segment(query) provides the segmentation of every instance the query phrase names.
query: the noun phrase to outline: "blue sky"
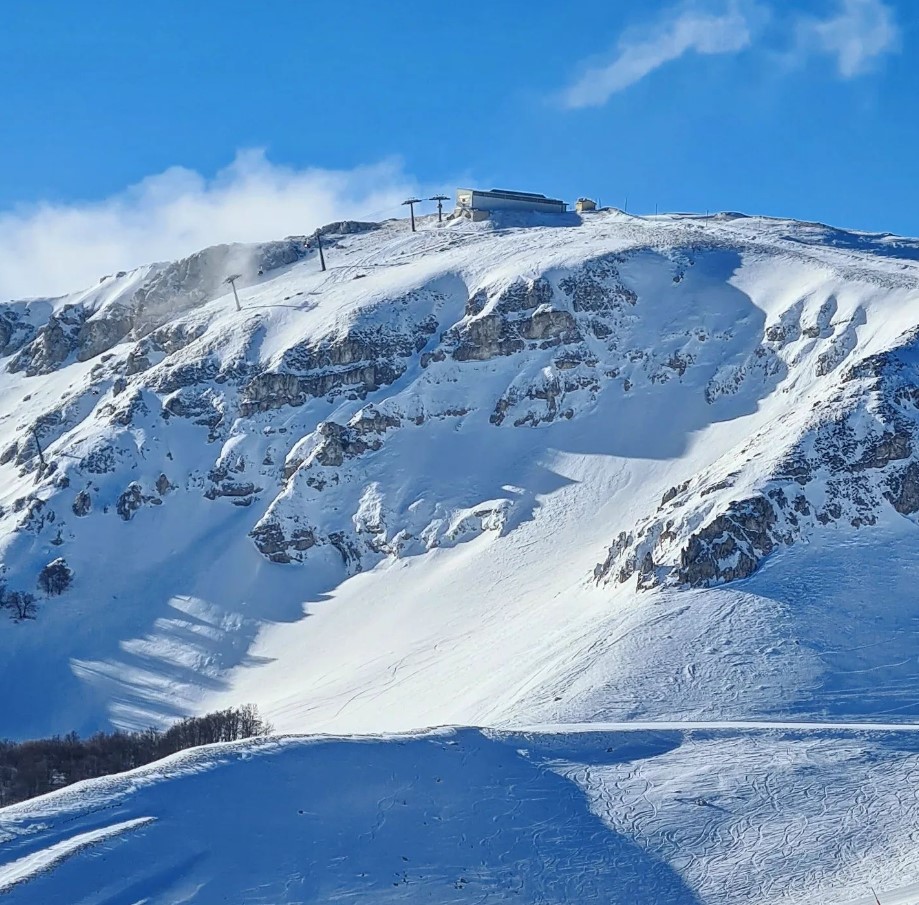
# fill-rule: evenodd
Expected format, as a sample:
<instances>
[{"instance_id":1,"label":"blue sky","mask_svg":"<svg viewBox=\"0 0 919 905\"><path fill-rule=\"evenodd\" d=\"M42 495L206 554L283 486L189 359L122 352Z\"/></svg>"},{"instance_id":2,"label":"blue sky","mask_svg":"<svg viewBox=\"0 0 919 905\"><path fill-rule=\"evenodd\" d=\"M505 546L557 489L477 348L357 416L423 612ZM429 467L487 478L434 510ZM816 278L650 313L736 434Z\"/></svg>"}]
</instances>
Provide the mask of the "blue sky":
<instances>
[{"instance_id":1,"label":"blue sky","mask_svg":"<svg viewBox=\"0 0 919 905\"><path fill-rule=\"evenodd\" d=\"M724 209L821 220L847 227L918 234L916 160L919 136L914 86L919 85L919 5L909 0L702 0L679 2L495 0L319 3L238 0L134 3L5 0L0 9L0 95L5 99L0 174L0 293L57 291L92 268L130 266L217 241L266 238L303 231L334 215L395 213L400 194L454 189L458 181L547 192L571 201L583 193L637 212ZM32 264L54 255L59 264L37 280Z\"/></svg>"}]
</instances>

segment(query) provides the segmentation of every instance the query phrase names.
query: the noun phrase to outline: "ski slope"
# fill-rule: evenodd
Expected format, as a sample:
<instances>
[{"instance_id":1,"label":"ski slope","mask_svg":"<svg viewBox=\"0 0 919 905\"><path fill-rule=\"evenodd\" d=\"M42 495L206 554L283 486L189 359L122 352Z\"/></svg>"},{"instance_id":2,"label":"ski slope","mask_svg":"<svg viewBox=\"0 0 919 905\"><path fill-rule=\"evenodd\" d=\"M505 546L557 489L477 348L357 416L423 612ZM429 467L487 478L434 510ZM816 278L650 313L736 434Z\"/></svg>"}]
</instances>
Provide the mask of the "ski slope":
<instances>
[{"instance_id":1,"label":"ski slope","mask_svg":"<svg viewBox=\"0 0 919 905\"><path fill-rule=\"evenodd\" d=\"M386 737L286 737L198 749L117 777L95 780L0 811L0 887L11 903L207 903L223 901L289 903L362 899L378 902L569 901L712 903L868 902L872 885L886 902L913 902L919 879L913 856L917 801L910 782L919 764L919 726L902 729L801 727L682 727L676 725L538 729L516 732L447 729Z\"/></svg>"}]
</instances>

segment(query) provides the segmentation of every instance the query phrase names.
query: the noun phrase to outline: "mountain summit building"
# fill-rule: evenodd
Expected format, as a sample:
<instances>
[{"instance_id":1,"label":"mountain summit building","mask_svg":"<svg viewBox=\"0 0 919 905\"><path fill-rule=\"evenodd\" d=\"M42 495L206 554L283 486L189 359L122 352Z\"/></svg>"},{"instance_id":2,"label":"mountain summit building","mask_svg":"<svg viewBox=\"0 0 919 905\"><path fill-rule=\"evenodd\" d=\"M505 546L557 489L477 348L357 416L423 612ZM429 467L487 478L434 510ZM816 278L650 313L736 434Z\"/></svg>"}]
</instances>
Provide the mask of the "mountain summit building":
<instances>
[{"instance_id":1,"label":"mountain summit building","mask_svg":"<svg viewBox=\"0 0 919 905\"><path fill-rule=\"evenodd\" d=\"M503 210L524 211L548 213L565 213L568 205L561 200L551 199L542 194L497 189L487 190L465 189L461 188L456 191L457 207L457 214L471 214L475 220L475 212L487 213L492 211Z\"/></svg>"}]
</instances>

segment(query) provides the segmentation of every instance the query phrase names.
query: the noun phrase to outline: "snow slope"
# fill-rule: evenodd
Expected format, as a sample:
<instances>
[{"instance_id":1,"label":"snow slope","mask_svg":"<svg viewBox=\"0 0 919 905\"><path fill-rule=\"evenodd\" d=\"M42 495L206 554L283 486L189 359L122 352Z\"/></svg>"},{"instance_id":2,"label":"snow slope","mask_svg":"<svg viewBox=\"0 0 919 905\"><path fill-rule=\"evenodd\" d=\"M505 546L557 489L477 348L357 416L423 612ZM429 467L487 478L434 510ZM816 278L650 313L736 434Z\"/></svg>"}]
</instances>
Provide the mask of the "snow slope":
<instances>
[{"instance_id":1,"label":"snow slope","mask_svg":"<svg viewBox=\"0 0 919 905\"><path fill-rule=\"evenodd\" d=\"M290 903L344 901L460 903L485 901L548 902L789 903L869 903L872 884L886 903L912 901L919 877L913 854L917 804L911 781L919 767L918 727L897 731L806 727L686 729L673 725L648 728L545 729L521 733L451 730L387 737L313 738L289 737L197 749L120 776L91 781L0 811L0 889L11 903L94 905L121 903Z\"/></svg>"},{"instance_id":2,"label":"snow slope","mask_svg":"<svg viewBox=\"0 0 919 905\"><path fill-rule=\"evenodd\" d=\"M334 224L326 229L327 273L301 237L252 247L216 247L183 261L105 278L97 287L65 298L8 303L0 312L3 370L0 376L0 545L8 618L0 618L3 678L29 690L4 701L2 733L22 737L113 724L137 728L231 703L254 700L281 731L381 732L443 724L492 725L589 720L818 718L908 720L916 716L916 512L919 508L915 331L919 242L737 215L642 218L610 213L436 224ZM38 589L56 560L73 582L59 595ZM15 619L14 593L35 595L35 619ZM242 272L239 313L223 279Z\"/></svg>"}]
</instances>

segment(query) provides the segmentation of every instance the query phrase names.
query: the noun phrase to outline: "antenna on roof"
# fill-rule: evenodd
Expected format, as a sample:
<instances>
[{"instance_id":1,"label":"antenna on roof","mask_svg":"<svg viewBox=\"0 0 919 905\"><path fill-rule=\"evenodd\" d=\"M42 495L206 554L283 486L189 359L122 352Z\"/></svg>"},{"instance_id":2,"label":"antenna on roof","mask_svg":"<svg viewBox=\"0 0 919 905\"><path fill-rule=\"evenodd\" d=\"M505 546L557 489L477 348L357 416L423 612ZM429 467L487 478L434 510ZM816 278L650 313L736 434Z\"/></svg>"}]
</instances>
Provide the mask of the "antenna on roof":
<instances>
[{"instance_id":1,"label":"antenna on roof","mask_svg":"<svg viewBox=\"0 0 919 905\"><path fill-rule=\"evenodd\" d=\"M442 201L449 200L449 196L443 195L438 195L436 196L432 196L427 200L437 201L438 215L438 223L442 223Z\"/></svg>"},{"instance_id":2,"label":"antenna on roof","mask_svg":"<svg viewBox=\"0 0 919 905\"><path fill-rule=\"evenodd\" d=\"M415 224L414 209L414 203L421 203L421 199L415 198L410 198L401 203L404 205L408 205L410 207L411 223L411 229L414 233L416 230Z\"/></svg>"},{"instance_id":3,"label":"antenna on roof","mask_svg":"<svg viewBox=\"0 0 919 905\"><path fill-rule=\"evenodd\" d=\"M231 285L235 301L237 312L241 311L241 307L235 283L235 281L241 278L242 274L232 274L226 278L225 283Z\"/></svg>"}]
</instances>

